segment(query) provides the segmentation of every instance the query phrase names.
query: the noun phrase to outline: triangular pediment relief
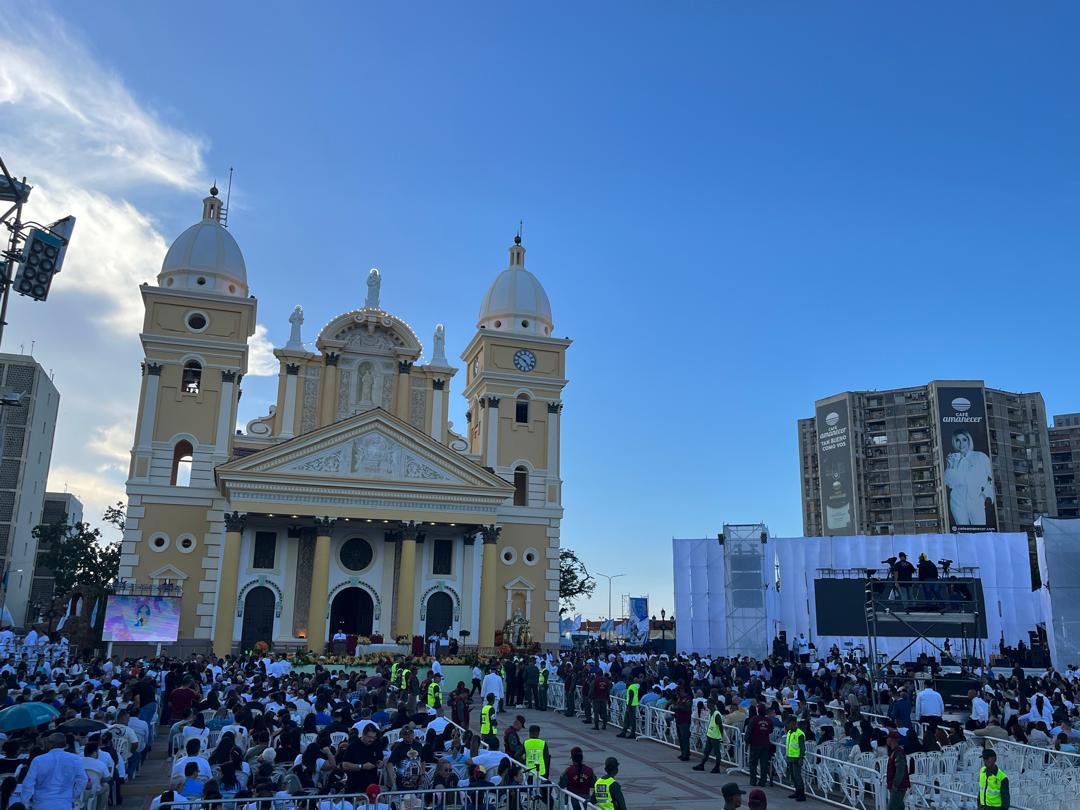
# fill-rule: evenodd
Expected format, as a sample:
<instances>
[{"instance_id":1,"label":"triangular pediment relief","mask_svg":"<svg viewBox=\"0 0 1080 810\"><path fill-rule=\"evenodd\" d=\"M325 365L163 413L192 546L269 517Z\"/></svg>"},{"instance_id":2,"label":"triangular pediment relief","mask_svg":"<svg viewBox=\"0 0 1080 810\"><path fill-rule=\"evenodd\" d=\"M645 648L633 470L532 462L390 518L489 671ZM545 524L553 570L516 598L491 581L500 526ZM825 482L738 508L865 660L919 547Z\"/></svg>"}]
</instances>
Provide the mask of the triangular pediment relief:
<instances>
[{"instance_id":1,"label":"triangular pediment relief","mask_svg":"<svg viewBox=\"0 0 1080 810\"><path fill-rule=\"evenodd\" d=\"M219 476L228 479L235 475L258 474L309 479L325 479L455 486L507 489L509 485L495 475L379 409L375 409L298 437L218 467Z\"/></svg>"}]
</instances>

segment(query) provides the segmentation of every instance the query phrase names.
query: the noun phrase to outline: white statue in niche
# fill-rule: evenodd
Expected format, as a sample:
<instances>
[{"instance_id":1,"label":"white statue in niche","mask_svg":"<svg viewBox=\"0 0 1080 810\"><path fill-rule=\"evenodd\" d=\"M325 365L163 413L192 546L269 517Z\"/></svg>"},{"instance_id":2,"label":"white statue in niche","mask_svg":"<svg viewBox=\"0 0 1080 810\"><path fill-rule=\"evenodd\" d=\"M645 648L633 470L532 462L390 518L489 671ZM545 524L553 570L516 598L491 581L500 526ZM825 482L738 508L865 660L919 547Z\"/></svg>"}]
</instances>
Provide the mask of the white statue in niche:
<instances>
[{"instance_id":1,"label":"white statue in niche","mask_svg":"<svg viewBox=\"0 0 1080 810\"><path fill-rule=\"evenodd\" d=\"M365 368L362 373L360 379L360 397L362 402L368 402L372 401L373 382L373 376L370 370Z\"/></svg>"},{"instance_id":2,"label":"white statue in niche","mask_svg":"<svg viewBox=\"0 0 1080 810\"><path fill-rule=\"evenodd\" d=\"M445 332L443 323L436 326L433 341L433 351L432 362L438 364L447 364L447 359L445 353Z\"/></svg>"},{"instance_id":3,"label":"white statue in niche","mask_svg":"<svg viewBox=\"0 0 1080 810\"><path fill-rule=\"evenodd\" d=\"M301 338L301 327L304 321L303 311L301 305L296 305L288 320L291 326L291 331L289 340L285 347L289 349L303 349L303 344Z\"/></svg>"},{"instance_id":4,"label":"white statue in niche","mask_svg":"<svg viewBox=\"0 0 1080 810\"><path fill-rule=\"evenodd\" d=\"M371 268L368 275L367 282L367 297L365 303L364 308L378 309L380 305L381 274L377 268Z\"/></svg>"}]
</instances>

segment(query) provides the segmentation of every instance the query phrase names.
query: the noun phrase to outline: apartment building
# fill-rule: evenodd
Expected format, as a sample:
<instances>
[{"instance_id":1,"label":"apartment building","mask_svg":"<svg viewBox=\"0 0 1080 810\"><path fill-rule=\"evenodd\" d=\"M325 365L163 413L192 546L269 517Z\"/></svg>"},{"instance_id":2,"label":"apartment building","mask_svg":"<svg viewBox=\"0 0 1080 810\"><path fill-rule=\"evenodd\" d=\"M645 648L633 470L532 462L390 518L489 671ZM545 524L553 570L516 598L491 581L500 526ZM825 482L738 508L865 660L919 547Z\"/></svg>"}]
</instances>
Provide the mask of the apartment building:
<instances>
[{"instance_id":1,"label":"apartment building","mask_svg":"<svg viewBox=\"0 0 1080 810\"><path fill-rule=\"evenodd\" d=\"M1080 477L1080 412L1053 416L1053 425L1049 430L1050 453L1055 494L1057 502L1057 518L1080 518L1080 500L1078 496L1077 482Z\"/></svg>"}]
</instances>

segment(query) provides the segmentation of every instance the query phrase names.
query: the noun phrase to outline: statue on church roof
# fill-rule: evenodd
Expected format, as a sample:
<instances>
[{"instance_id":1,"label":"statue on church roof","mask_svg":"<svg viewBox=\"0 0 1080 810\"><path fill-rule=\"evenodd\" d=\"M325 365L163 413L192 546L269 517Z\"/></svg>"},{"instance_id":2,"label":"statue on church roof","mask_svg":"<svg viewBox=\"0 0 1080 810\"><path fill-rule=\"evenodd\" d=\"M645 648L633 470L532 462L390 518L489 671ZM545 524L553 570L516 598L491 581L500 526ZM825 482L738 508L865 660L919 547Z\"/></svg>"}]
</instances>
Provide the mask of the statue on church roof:
<instances>
[{"instance_id":1,"label":"statue on church roof","mask_svg":"<svg viewBox=\"0 0 1080 810\"><path fill-rule=\"evenodd\" d=\"M291 325L291 331L289 340L285 347L288 349L303 349L303 345L301 337L301 327L304 321L303 311L301 305L296 305L288 320Z\"/></svg>"},{"instance_id":2,"label":"statue on church roof","mask_svg":"<svg viewBox=\"0 0 1080 810\"><path fill-rule=\"evenodd\" d=\"M445 332L443 323L436 326L433 341L433 349L432 362L435 364L440 364L444 365L448 362L445 353Z\"/></svg>"},{"instance_id":3,"label":"statue on church roof","mask_svg":"<svg viewBox=\"0 0 1080 810\"><path fill-rule=\"evenodd\" d=\"M364 307L366 309L378 309L380 306L380 298L381 276L378 268L371 268L368 275L367 284L368 291Z\"/></svg>"}]
</instances>

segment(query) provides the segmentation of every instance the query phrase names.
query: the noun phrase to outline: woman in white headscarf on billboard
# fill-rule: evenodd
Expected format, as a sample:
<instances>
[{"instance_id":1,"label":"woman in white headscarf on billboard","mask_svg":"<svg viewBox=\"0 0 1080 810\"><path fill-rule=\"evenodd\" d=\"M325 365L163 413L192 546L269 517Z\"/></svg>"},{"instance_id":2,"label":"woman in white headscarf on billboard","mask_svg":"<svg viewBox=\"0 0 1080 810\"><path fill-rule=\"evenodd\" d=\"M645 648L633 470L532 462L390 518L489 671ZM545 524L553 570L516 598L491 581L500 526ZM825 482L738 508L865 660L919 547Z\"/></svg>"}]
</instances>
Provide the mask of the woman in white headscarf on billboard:
<instances>
[{"instance_id":1,"label":"woman in white headscarf on billboard","mask_svg":"<svg viewBox=\"0 0 1080 810\"><path fill-rule=\"evenodd\" d=\"M971 433L965 429L957 429L952 433L951 442L953 450L946 458L945 483L949 490L949 503L954 522L958 525L988 525L987 499L993 506L995 499L991 461L986 454L974 449L974 443Z\"/></svg>"}]
</instances>

